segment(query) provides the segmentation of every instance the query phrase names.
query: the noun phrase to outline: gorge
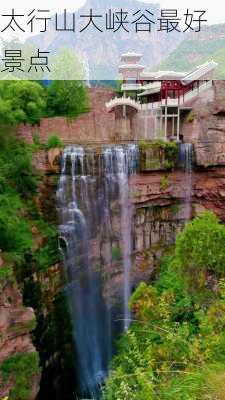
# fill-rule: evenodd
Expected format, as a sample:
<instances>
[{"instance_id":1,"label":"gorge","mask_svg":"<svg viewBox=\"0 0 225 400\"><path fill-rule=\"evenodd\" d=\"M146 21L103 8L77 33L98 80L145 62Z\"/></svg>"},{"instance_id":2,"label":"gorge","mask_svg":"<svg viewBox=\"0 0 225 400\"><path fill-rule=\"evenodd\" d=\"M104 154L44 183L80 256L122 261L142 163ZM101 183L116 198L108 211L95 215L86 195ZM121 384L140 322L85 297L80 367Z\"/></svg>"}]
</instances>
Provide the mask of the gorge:
<instances>
[{"instance_id":1,"label":"gorge","mask_svg":"<svg viewBox=\"0 0 225 400\"><path fill-rule=\"evenodd\" d=\"M128 308L129 299L141 282L154 282L158 277L161 260L173 249L177 237L189 220L208 210L214 211L221 221L225 222L225 176L224 157L225 135L225 91L224 82L216 82L205 94L194 101L192 118L187 119L186 114L182 120L183 143L171 149L160 142L135 141L131 129L135 126L135 116L129 109L125 125L119 113L114 116L105 112L104 104L111 95L110 89L98 88L90 89L90 96L93 101L91 111L71 121L59 117L42 119L39 126L34 127L27 125L21 126L17 135L33 144L34 133L37 129L42 143L46 143L51 133L56 132L65 145L63 149L58 148L44 149L38 146L33 155L33 166L42 173L36 205L49 226L59 226L57 238L45 237L32 227L36 242L42 247L53 242L55 247L59 243L59 257L50 260L46 269L40 267L43 257L28 253L22 277L18 277L19 288L23 293L23 304L34 309L37 319L37 328L30 327L28 321L33 319L33 311L28 309L24 314L19 310L22 304L18 294L10 294L12 301L8 300L10 283L4 284L0 307L14 314L16 306L21 325L18 331L14 331L13 317L1 318L0 323L4 333L1 337L0 361L15 353L12 343L16 342L16 351L35 352L29 332L33 331L33 342L41 358L42 375L38 399L51 398L60 399L85 398L96 399L100 393L111 365L110 360L116 353L115 339L119 338L123 332L129 336L129 324L135 317L135 310ZM36 398L40 376L37 372L33 385L34 390L29 398ZM11 380L0 392L0 398L8 396ZM69 307L63 305L68 298ZM10 350L5 355L2 348ZM168 156L172 150L172 162Z\"/></svg>"}]
</instances>

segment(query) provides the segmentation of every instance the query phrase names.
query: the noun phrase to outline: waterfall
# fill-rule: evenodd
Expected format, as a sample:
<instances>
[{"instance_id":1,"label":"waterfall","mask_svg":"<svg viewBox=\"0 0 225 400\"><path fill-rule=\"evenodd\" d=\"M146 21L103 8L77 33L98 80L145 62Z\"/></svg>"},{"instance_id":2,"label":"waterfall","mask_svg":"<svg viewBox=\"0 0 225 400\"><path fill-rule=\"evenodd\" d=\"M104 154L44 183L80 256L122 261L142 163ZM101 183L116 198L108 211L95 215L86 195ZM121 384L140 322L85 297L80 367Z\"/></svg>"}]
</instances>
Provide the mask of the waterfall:
<instances>
[{"instance_id":1,"label":"waterfall","mask_svg":"<svg viewBox=\"0 0 225 400\"><path fill-rule=\"evenodd\" d=\"M60 248L63 254L68 283L66 289L70 303L74 334L80 391L81 396L97 398L102 384L107 374L107 369L113 353L113 340L116 333L129 327L130 315L128 308L128 301L130 296L131 246L132 207L129 196L129 186L128 181L129 175L135 173L138 165L138 147L132 144L118 146L114 145L103 147L98 151L77 146L70 146L65 148L62 158L61 174L57 192L57 196L60 224L59 228ZM105 288L110 280L112 274L110 268L112 264L112 244L115 234L113 230L113 211L116 206L119 214L120 226L119 241L121 249L121 262L123 269L123 289L121 295L123 305L119 307L112 302L105 294ZM104 245L104 265L98 265L102 264L101 241ZM123 327L118 325L119 318L124 321Z\"/></svg>"},{"instance_id":2,"label":"waterfall","mask_svg":"<svg viewBox=\"0 0 225 400\"><path fill-rule=\"evenodd\" d=\"M181 167L184 171L184 188L185 192L184 196L185 218L186 221L190 220L192 211L191 199L192 197L192 175L193 153L193 145L190 143L181 143L179 146L179 163Z\"/></svg>"}]
</instances>

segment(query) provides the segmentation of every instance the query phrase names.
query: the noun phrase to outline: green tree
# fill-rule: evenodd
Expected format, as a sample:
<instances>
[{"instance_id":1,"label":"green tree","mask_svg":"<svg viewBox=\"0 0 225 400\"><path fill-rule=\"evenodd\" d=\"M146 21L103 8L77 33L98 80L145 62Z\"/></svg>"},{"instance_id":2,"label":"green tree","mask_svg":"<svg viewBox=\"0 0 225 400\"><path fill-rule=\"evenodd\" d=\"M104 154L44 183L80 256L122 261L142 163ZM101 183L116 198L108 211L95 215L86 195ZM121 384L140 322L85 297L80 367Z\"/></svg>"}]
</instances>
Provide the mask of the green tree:
<instances>
[{"instance_id":1,"label":"green tree","mask_svg":"<svg viewBox=\"0 0 225 400\"><path fill-rule=\"evenodd\" d=\"M29 123L34 124L38 122L44 116L46 108L46 94L45 90L41 85L36 82L28 81L12 81L8 82L4 81L0 81L0 113L1 123L10 124L25 123Z\"/></svg>"},{"instance_id":2,"label":"green tree","mask_svg":"<svg viewBox=\"0 0 225 400\"><path fill-rule=\"evenodd\" d=\"M225 241L225 228L221 223L220 225L218 218L211 212L209 211L204 213L186 225L186 226L182 233L178 235L176 242L175 257L175 262L177 266L177 272L185 277L188 290L196 294L203 293L203 290L207 288L209 284L210 276L215 275L220 276L224 276L225 272L225 249L224 245Z\"/></svg>"},{"instance_id":3,"label":"green tree","mask_svg":"<svg viewBox=\"0 0 225 400\"><path fill-rule=\"evenodd\" d=\"M64 47L60 52L51 58L51 77L52 81L48 89L48 101L47 103L48 115L53 116L60 115L70 117L75 117L81 113L87 111L88 107L87 90L84 84L85 77L85 73L83 65L77 58L73 50Z\"/></svg>"},{"instance_id":4,"label":"green tree","mask_svg":"<svg viewBox=\"0 0 225 400\"><path fill-rule=\"evenodd\" d=\"M88 110L87 92L85 87L82 81L53 81L49 87L48 90L47 111L49 116L57 116L76 117L80 114Z\"/></svg>"}]
</instances>

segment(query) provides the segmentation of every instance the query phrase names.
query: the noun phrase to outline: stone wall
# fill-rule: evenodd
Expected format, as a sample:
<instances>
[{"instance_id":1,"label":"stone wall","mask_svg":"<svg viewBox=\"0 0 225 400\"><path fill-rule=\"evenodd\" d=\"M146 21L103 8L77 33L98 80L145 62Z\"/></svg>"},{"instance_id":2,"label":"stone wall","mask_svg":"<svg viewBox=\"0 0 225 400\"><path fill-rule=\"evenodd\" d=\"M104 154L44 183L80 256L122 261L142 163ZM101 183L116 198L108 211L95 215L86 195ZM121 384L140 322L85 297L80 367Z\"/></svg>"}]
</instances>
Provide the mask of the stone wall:
<instances>
[{"instance_id":1,"label":"stone wall","mask_svg":"<svg viewBox=\"0 0 225 400\"><path fill-rule=\"evenodd\" d=\"M65 144L70 143L107 142L114 141L115 137L115 117L114 113L108 113L104 104L107 102L113 97L114 93L113 91L105 88L89 88L90 112L81 115L75 119L67 119L63 117L45 118L40 121L40 125L38 126L23 125L19 127L18 135L27 141L32 143L32 136L34 133L38 133L42 142L46 142L48 137L52 134L58 134Z\"/></svg>"},{"instance_id":2,"label":"stone wall","mask_svg":"<svg viewBox=\"0 0 225 400\"><path fill-rule=\"evenodd\" d=\"M105 104L116 95L112 90L105 88L89 88L90 111L79 116L73 119L68 119L63 117L45 118L41 120L39 125L32 126L27 124L19 126L18 135L30 143L33 142L32 137L35 133L39 135L41 142L46 143L49 136L53 134L57 134L65 144L87 144L121 142L143 139L149 139L149 133L154 139L155 125L155 119L153 115L148 115L144 112L137 113L133 108L127 106L125 112L125 118L123 109L119 108L111 112L107 111Z\"/></svg>"}]
</instances>

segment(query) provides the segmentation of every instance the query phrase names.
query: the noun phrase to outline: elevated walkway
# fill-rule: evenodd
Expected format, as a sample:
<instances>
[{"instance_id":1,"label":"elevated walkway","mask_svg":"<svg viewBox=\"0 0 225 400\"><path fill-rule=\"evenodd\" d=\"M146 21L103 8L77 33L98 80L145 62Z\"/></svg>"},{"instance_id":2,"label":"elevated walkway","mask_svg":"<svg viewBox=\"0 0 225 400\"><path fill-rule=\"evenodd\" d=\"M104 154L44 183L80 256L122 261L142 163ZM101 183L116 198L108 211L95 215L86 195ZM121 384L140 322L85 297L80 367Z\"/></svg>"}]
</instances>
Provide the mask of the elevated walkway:
<instances>
[{"instance_id":1,"label":"elevated walkway","mask_svg":"<svg viewBox=\"0 0 225 400\"><path fill-rule=\"evenodd\" d=\"M137 111L141 111L141 103L129 97L116 97L106 103L106 107L108 112L112 111L115 107L122 106L128 106L133 108L137 110Z\"/></svg>"},{"instance_id":2,"label":"elevated walkway","mask_svg":"<svg viewBox=\"0 0 225 400\"><path fill-rule=\"evenodd\" d=\"M183 96L179 98L170 98L164 99L158 102L148 103L142 103L136 100L129 97L116 97L111 100L105 104L108 112L112 111L115 108L119 106L129 106L139 111L149 111L159 109L162 107L185 107L185 105L199 96L203 92L208 89L212 87L212 81L201 82L200 87L188 92Z\"/></svg>"}]
</instances>

